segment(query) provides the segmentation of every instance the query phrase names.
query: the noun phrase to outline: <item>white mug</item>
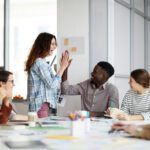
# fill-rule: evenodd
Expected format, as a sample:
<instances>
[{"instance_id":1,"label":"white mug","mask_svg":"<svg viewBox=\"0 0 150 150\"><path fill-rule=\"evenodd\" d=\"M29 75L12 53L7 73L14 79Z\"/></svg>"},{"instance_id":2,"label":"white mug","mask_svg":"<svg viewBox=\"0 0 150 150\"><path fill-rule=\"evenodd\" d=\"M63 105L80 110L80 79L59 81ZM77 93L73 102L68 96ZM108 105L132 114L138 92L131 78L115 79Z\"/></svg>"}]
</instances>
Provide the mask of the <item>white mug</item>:
<instances>
[{"instance_id":1,"label":"white mug","mask_svg":"<svg viewBox=\"0 0 150 150\"><path fill-rule=\"evenodd\" d=\"M37 113L35 112L28 112L28 121L31 122L36 122L38 117L37 118Z\"/></svg>"}]
</instances>

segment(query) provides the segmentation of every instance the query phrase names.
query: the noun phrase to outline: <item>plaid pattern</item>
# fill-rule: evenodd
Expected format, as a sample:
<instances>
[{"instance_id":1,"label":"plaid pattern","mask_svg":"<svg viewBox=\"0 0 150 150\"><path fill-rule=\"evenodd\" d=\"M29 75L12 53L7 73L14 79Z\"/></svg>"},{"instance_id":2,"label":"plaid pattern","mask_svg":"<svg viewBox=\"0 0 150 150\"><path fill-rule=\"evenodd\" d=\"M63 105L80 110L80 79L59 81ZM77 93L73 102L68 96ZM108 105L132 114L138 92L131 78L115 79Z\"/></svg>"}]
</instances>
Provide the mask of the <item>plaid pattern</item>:
<instances>
[{"instance_id":1,"label":"plaid pattern","mask_svg":"<svg viewBox=\"0 0 150 150\"><path fill-rule=\"evenodd\" d=\"M45 59L39 58L35 60L35 62L31 68L30 72L28 75L28 84L27 88L28 95L27 93L27 98L29 101L29 111L38 111L44 102L48 102L50 103L50 107L55 108L56 108L57 101L60 94L60 86L61 80L60 76L56 75L54 75L51 68L47 63Z\"/></svg>"}]
</instances>

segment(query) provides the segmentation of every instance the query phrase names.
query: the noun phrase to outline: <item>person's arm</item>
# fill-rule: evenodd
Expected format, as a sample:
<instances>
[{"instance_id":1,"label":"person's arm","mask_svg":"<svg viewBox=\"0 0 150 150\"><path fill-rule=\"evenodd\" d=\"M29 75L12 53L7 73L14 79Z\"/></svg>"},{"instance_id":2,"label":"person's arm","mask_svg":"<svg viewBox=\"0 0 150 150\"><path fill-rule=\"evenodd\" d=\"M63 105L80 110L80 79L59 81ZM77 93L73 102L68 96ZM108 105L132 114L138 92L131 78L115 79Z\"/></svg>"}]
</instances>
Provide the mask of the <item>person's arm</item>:
<instances>
[{"instance_id":1,"label":"person's arm","mask_svg":"<svg viewBox=\"0 0 150 150\"><path fill-rule=\"evenodd\" d=\"M47 63L46 62L46 61L40 58L38 59L37 59L33 68L32 68L35 73L36 71L36 73L42 81L43 81L47 88L51 89L54 88L59 88L61 81L61 77L58 75L57 74L54 76L51 69Z\"/></svg>"},{"instance_id":2,"label":"person's arm","mask_svg":"<svg viewBox=\"0 0 150 150\"><path fill-rule=\"evenodd\" d=\"M133 136L139 138L146 139L150 140L150 124L148 125L139 125L141 126L130 125L126 128L124 130Z\"/></svg>"},{"instance_id":3,"label":"person's arm","mask_svg":"<svg viewBox=\"0 0 150 150\"><path fill-rule=\"evenodd\" d=\"M116 117L117 119L122 120L126 120L131 121L134 120L132 121L137 120L144 120L144 117L141 115L129 115L125 113L119 113L121 114L117 114Z\"/></svg>"},{"instance_id":4,"label":"person's arm","mask_svg":"<svg viewBox=\"0 0 150 150\"><path fill-rule=\"evenodd\" d=\"M7 122L12 110L12 106L9 102L9 99L8 98L4 98L2 104L2 106L0 112L0 123L3 124L7 123Z\"/></svg>"},{"instance_id":5,"label":"person's arm","mask_svg":"<svg viewBox=\"0 0 150 150\"><path fill-rule=\"evenodd\" d=\"M115 131L118 131L123 130L128 133L132 136L139 138L148 139L150 139L150 124L146 125L134 125L124 124L120 122L113 124L111 129L110 132L111 133Z\"/></svg>"},{"instance_id":6,"label":"person's arm","mask_svg":"<svg viewBox=\"0 0 150 150\"><path fill-rule=\"evenodd\" d=\"M70 64L71 62L71 60L69 58L69 53L70 52L66 51L65 52L62 56L61 60L60 61L60 68L57 73L58 76L59 74L60 78L62 76L64 72Z\"/></svg>"},{"instance_id":7,"label":"person's arm","mask_svg":"<svg viewBox=\"0 0 150 150\"><path fill-rule=\"evenodd\" d=\"M66 81L68 78L68 68L66 68L62 76L62 82Z\"/></svg>"},{"instance_id":8,"label":"person's arm","mask_svg":"<svg viewBox=\"0 0 150 150\"><path fill-rule=\"evenodd\" d=\"M129 117L126 119L131 120L150 120L150 112L146 112L142 113L138 115L130 115L126 116Z\"/></svg>"},{"instance_id":9,"label":"person's arm","mask_svg":"<svg viewBox=\"0 0 150 150\"><path fill-rule=\"evenodd\" d=\"M127 91L122 101L121 108L121 110L125 112L127 114L129 114L129 108L128 104L129 102L127 101L131 101L131 99L130 94L131 96L130 91L131 90Z\"/></svg>"},{"instance_id":10,"label":"person's arm","mask_svg":"<svg viewBox=\"0 0 150 150\"><path fill-rule=\"evenodd\" d=\"M81 86L85 83L81 83L73 85L69 85L69 82L67 81L65 81L61 83L61 90L62 94L69 95L82 95L84 92L84 88Z\"/></svg>"},{"instance_id":11,"label":"person's arm","mask_svg":"<svg viewBox=\"0 0 150 150\"><path fill-rule=\"evenodd\" d=\"M144 117L141 115L127 115L127 119L125 119L130 121L131 120L135 121L133 120L144 120Z\"/></svg>"}]
</instances>

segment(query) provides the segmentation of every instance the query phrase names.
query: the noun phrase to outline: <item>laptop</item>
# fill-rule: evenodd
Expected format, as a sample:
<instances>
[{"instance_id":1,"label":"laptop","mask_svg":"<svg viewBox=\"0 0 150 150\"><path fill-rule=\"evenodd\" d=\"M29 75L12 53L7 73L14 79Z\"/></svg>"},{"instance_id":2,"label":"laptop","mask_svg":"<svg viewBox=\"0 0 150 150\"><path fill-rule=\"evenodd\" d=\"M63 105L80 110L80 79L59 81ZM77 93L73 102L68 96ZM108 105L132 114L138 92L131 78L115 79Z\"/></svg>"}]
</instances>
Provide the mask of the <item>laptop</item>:
<instances>
[{"instance_id":1,"label":"laptop","mask_svg":"<svg viewBox=\"0 0 150 150\"><path fill-rule=\"evenodd\" d=\"M65 116L68 116L69 113L81 110L81 95L63 95L61 101L58 103L57 108L57 116L63 116L61 117Z\"/></svg>"}]
</instances>

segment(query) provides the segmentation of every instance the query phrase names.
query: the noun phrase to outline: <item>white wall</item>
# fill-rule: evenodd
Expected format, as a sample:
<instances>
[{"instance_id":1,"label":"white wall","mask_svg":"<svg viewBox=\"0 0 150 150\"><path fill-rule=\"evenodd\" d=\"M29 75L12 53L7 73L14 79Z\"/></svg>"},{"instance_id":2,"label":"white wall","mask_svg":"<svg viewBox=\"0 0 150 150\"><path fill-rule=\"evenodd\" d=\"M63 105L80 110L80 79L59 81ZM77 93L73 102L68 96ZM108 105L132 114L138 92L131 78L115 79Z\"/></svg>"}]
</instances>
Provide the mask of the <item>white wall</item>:
<instances>
[{"instance_id":1,"label":"white wall","mask_svg":"<svg viewBox=\"0 0 150 150\"><path fill-rule=\"evenodd\" d=\"M133 69L145 67L146 62L145 58L144 33L144 19L139 15L133 12L131 13L129 8L122 5L114 0L58 0L58 39L60 40L61 37L78 36L83 36L85 41L84 44L85 48L84 50L84 54L80 55L72 55L73 61L69 71L69 80L73 83L79 82L89 77L89 74L92 70L96 63L103 60L108 61L113 64L116 71L111 81L118 87L120 95L120 104L123 97L125 93L129 88L128 82L130 73ZM150 59L148 59L149 69L150 67ZM149 32L148 34L150 38L150 24L149 27ZM148 56L150 53L150 45L149 47ZM61 51L61 47L59 45L59 52ZM129 0L124 0L124 2L129 2ZM137 5L136 5L138 10L138 3Z\"/></svg>"},{"instance_id":2,"label":"white wall","mask_svg":"<svg viewBox=\"0 0 150 150\"><path fill-rule=\"evenodd\" d=\"M133 69L142 68L146 67L145 66L145 56L144 41L144 18L136 14L134 14L134 30L133 34L134 42L133 40L134 45L133 48L134 46L134 51L133 55L134 53L133 62Z\"/></svg>"},{"instance_id":3,"label":"white wall","mask_svg":"<svg viewBox=\"0 0 150 150\"><path fill-rule=\"evenodd\" d=\"M107 60L107 54L108 56L107 47L107 0L91 0L90 3L90 55L90 71L92 71L95 65L100 61Z\"/></svg>"},{"instance_id":4,"label":"white wall","mask_svg":"<svg viewBox=\"0 0 150 150\"><path fill-rule=\"evenodd\" d=\"M83 37L84 39L84 52L83 54L71 55L71 56L73 59L72 63L69 69L69 80L71 84L73 84L84 80L88 78L89 76L89 1L87 0L58 0L58 31L58 53L60 57L60 53L64 50L61 49L60 41L62 37Z\"/></svg>"},{"instance_id":5,"label":"white wall","mask_svg":"<svg viewBox=\"0 0 150 150\"><path fill-rule=\"evenodd\" d=\"M118 87L120 100L120 106L122 101L122 100L126 92L129 88L128 79L129 81L130 67L131 62L130 59L130 20L130 10L127 8L115 2L114 5L114 66L116 71L115 76L115 85ZM113 31L113 28L112 29Z\"/></svg>"}]
</instances>

